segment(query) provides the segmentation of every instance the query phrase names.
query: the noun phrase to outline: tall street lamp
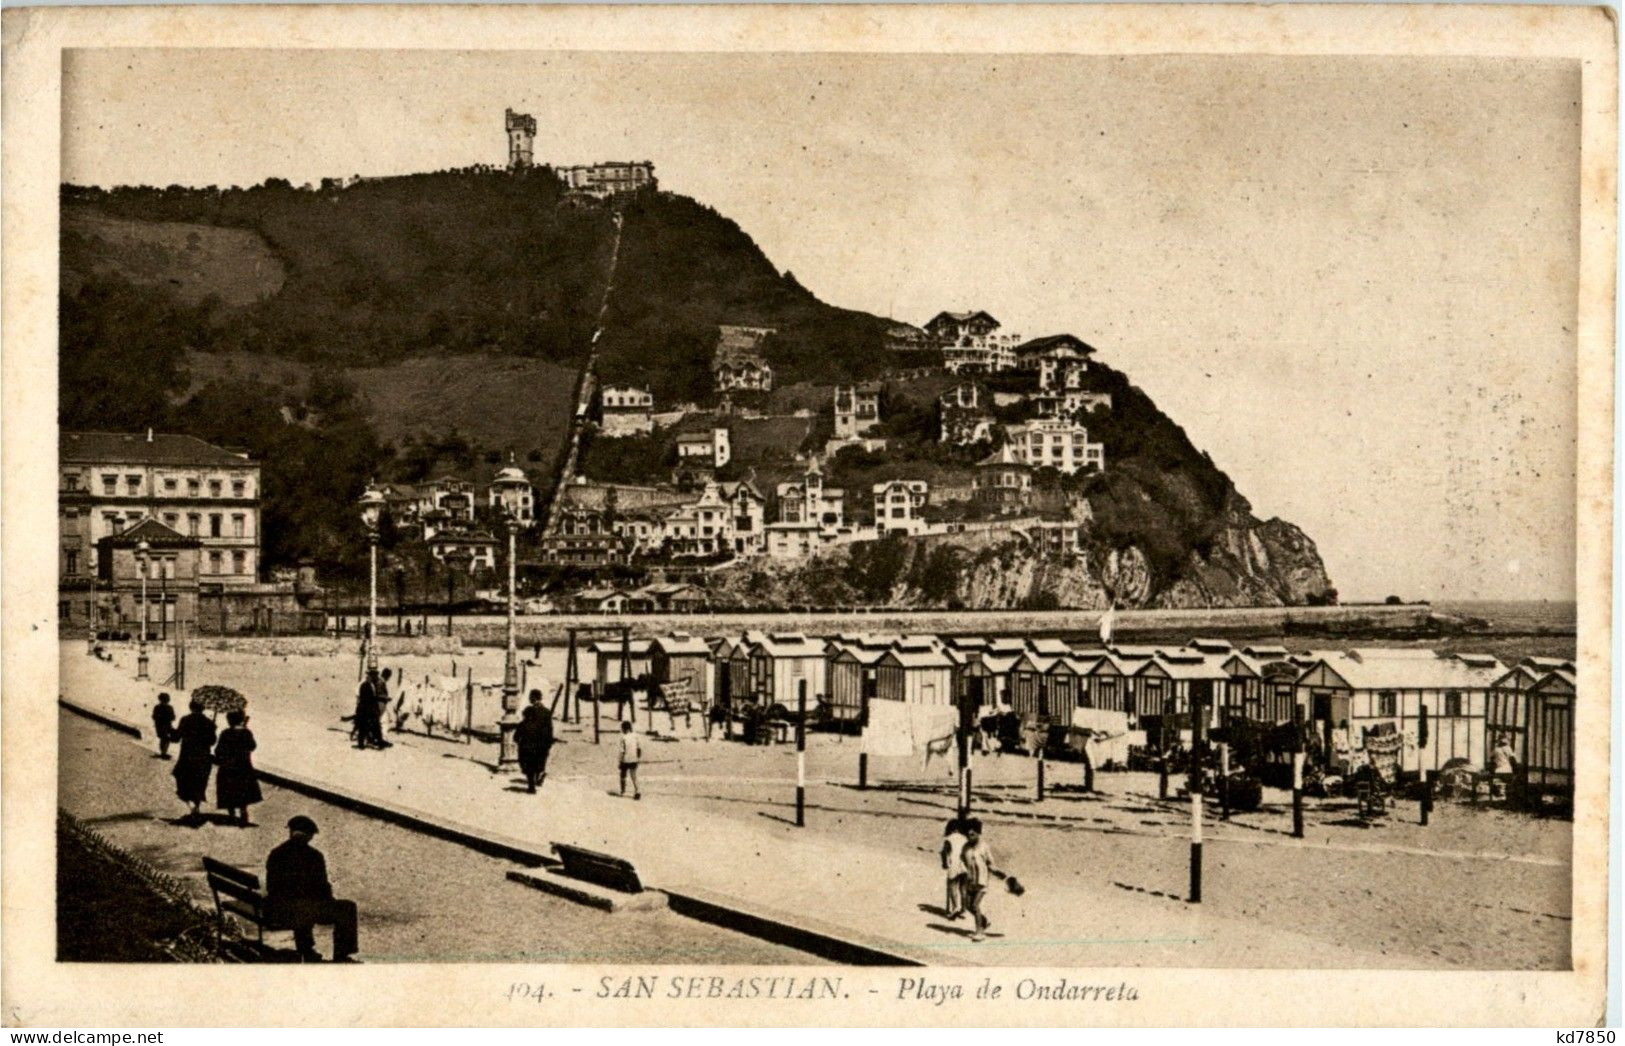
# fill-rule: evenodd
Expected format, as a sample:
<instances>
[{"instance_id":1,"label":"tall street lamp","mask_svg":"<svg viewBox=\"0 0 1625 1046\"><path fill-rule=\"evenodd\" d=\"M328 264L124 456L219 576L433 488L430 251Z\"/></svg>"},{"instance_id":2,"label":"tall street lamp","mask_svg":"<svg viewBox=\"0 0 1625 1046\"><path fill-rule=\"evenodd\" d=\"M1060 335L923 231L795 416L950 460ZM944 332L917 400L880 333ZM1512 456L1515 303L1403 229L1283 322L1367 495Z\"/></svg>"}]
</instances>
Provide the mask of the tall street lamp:
<instances>
[{"instance_id":1,"label":"tall street lamp","mask_svg":"<svg viewBox=\"0 0 1625 1046\"><path fill-rule=\"evenodd\" d=\"M90 597L89 620L89 634L87 642L87 651L91 653L95 652L98 637L99 611L97 587L99 564L99 553L93 540L90 546Z\"/></svg>"},{"instance_id":2,"label":"tall street lamp","mask_svg":"<svg viewBox=\"0 0 1625 1046\"><path fill-rule=\"evenodd\" d=\"M506 651L502 701L503 713L499 726L500 732L499 766L510 766L518 762L515 732L518 725L519 680L516 650L516 537L519 527L517 519L510 512L505 519L508 555L508 573Z\"/></svg>"},{"instance_id":3,"label":"tall street lamp","mask_svg":"<svg viewBox=\"0 0 1625 1046\"><path fill-rule=\"evenodd\" d=\"M366 528L369 546L369 622L366 643L366 671L370 678L378 669L376 642L377 628L377 567L378 527L384 501L382 494L370 484L360 500L362 522Z\"/></svg>"},{"instance_id":4,"label":"tall street lamp","mask_svg":"<svg viewBox=\"0 0 1625 1046\"><path fill-rule=\"evenodd\" d=\"M148 668L149 664L147 642L148 623L147 618L147 578L150 546L147 540L140 540L137 545L137 556L139 563L141 585L140 590L141 603L140 632L138 648L137 679L142 680L148 679Z\"/></svg>"}]
</instances>

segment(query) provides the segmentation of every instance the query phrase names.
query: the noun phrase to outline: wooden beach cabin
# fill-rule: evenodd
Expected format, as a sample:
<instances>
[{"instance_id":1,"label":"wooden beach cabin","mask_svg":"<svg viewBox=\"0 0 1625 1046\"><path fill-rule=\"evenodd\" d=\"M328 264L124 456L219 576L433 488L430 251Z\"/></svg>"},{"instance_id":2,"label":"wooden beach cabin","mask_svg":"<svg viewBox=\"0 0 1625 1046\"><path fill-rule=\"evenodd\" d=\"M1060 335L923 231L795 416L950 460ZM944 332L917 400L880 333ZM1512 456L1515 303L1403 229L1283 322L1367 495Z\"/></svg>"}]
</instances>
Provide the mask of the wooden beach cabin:
<instances>
[{"instance_id":1,"label":"wooden beach cabin","mask_svg":"<svg viewBox=\"0 0 1625 1046\"><path fill-rule=\"evenodd\" d=\"M1186 645L1186 649L1198 652L1207 655L1214 655L1222 658L1230 654L1235 650L1229 641L1218 638L1204 638L1198 637L1190 640Z\"/></svg>"},{"instance_id":2,"label":"wooden beach cabin","mask_svg":"<svg viewBox=\"0 0 1625 1046\"><path fill-rule=\"evenodd\" d=\"M1571 671L1559 670L1546 674L1527 691L1529 713L1523 774L1526 788L1537 793L1553 793L1572 796L1574 784L1575 711L1576 676Z\"/></svg>"},{"instance_id":3,"label":"wooden beach cabin","mask_svg":"<svg viewBox=\"0 0 1625 1046\"><path fill-rule=\"evenodd\" d=\"M1496 737L1506 735L1513 749L1525 764L1528 747L1527 729L1529 718L1528 691L1547 674L1525 663L1519 663L1504 673L1492 683L1487 696L1486 729L1487 744L1493 748Z\"/></svg>"},{"instance_id":4,"label":"wooden beach cabin","mask_svg":"<svg viewBox=\"0 0 1625 1046\"><path fill-rule=\"evenodd\" d=\"M1254 659L1239 651L1234 651L1220 661L1220 666L1229 678L1223 708L1226 716L1257 720L1263 720L1263 674L1261 668Z\"/></svg>"},{"instance_id":5,"label":"wooden beach cabin","mask_svg":"<svg viewBox=\"0 0 1625 1046\"><path fill-rule=\"evenodd\" d=\"M1047 673L1059 658L1041 655L1028 651L1016 658L1010 670L1010 692L1012 710L1026 722L1047 722L1050 716Z\"/></svg>"},{"instance_id":6,"label":"wooden beach cabin","mask_svg":"<svg viewBox=\"0 0 1625 1046\"><path fill-rule=\"evenodd\" d=\"M1185 651L1164 651L1140 667L1136 673L1139 689L1137 695L1140 716L1190 713L1198 700L1206 711L1208 726L1215 726L1219 721L1219 710L1226 698L1229 676L1218 663L1198 653Z\"/></svg>"},{"instance_id":7,"label":"wooden beach cabin","mask_svg":"<svg viewBox=\"0 0 1625 1046\"><path fill-rule=\"evenodd\" d=\"M796 708L801 683L806 683L807 708L814 708L818 697L826 693L826 654L824 644L799 633L771 633L750 646L748 661L752 691L762 703L769 705L777 704L791 710Z\"/></svg>"},{"instance_id":8,"label":"wooden beach cabin","mask_svg":"<svg viewBox=\"0 0 1625 1046\"><path fill-rule=\"evenodd\" d=\"M1072 708L1088 707L1084 702L1085 689L1083 681L1094 664L1104 654L1092 659L1075 654L1070 654L1055 659L1046 672L1050 702L1050 714L1055 720L1069 722Z\"/></svg>"},{"instance_id":9,"label":"wooden beach cabin","mask_svg":"<svg viewBox=\"0 0 1625 1046\"><path fill-rule=\"evenodd\" d=\"M930 705L952 705L954 700L954 662L941 652L934 650L902 650L893 649L884 652L875 663L875 699Z\"/></svg>"},{"instance_id":10,"label":"wooden beach cabin","mask_svg":"<svg viewBox=\"0 0 1625 1046\"><path fill-rule=\"evenodd\" d=\"M1105 653L1096 658L1079 677L1079 707L1094 708L1129 713L1127 680L1130 670L1111 653Z\"/></svg>"},{"instance_id":11,"label":"wooden beach cabin","mask_svg":"<svg viewBox=\"0 0 1625 1046\"><path fill-rule=\"evenodd\" d=\"M713 681L713 699L717 705L725 708L729 706L732 695L731 676L731 658L736 642L733 638L723 637L709 642L712 664L711 677Z\"/></svg>"},{"instance_id":12,"label":"wooden beach cabin","mask_svg":"<svg viewBox=\"0 0 1625 1046\"><path fill-rule=\"evenodd\" d=\"M1349 749L1362 748L1364 731L1387 723L1411 739L1401 750L1401 770L1439 769L1453 757L1480 768L1486 764L1486 720L1491 686L1506 673L1499 665L1479 667L1431 652L1364 648L1322 658L1301 675L1296 685L1296 701L1320 734L1326 753L1334 752L1334 731L1345 731ZM1416 744L1420 708L1429 709L1428 745L1419 749Z\"/></svg>"},{"instance_id":13,"label":"wooden beach cabin","mask_svg":"<svg viewBox=\"0 0 1625 1046\"><path fill-rule=\"evenodd\" d=\"M592 643L590 649L596 659L595 692L601 696L607 686L623 678L622 668L623 646L621 638L599 640ZM625 676L633 679L652 673L651 644L650 640L631 640L626 646L628 668Z\"/></svg>"},{"instance_id":14,"label":"wooden beach cabin","mask_svg":"<svg viewBox=\"0 0 1625 1046\"><path fill-rule=\"evenodd\" d=\"M703 708L710 694L711 648L702 638L685 635L656 637L650 644L652 675L662 684L679 684L686 688L691 700L698 702Z\"/></svg>"},{"instance_id":15,"label":"wooden beach cabin","mask_svg":"<svg viewBox=\"0 0 1625 1046\"><path fill-rule=\"evenodd\" d=\"M871 649L858 642L831 643L828 649L827 682L827 703L832 717L841 722L861 721L869 700L875 696L876 686L875 665L886 651L882 649Z\"/></svg>"},{"instance_id":16,"label":"wooden beach cabin","mask_svg":"<svg viewBox=\"0 0 1625 1046\"><path fill-rule=\"evenodd\" d=\"M1010 707L1011 670L1021 655L997 654L985 650L978 652L966 652L965 661L958 671L962 689L983 713L990 714L999 709Z\"/></svg>"}]
</instances>

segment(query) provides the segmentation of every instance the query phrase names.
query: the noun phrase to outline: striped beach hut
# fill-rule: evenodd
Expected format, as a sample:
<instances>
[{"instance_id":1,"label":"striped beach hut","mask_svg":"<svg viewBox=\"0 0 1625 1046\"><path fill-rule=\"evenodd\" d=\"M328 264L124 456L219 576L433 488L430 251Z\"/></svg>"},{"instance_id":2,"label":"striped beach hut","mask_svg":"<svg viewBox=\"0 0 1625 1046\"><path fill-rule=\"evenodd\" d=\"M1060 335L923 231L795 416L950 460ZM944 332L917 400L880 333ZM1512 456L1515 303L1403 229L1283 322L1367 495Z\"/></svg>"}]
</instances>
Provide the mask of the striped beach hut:
<instances>
[{"instance_id":1,"label":"striped beach hut","mask_svg":"<svg viewBox=\"0 0 1625 1046\"><path fill-rule=\"evenodd\" d=\"M777 704L793 710L797 707L801 687L805 683L808 707L814 707L816 699L826 692L826 651L823 643L799 633L771 633L750 646L748 660L752 691L763 704Z\"/></svg>"},{"instance_id":2,"label":"striped beach hut","mask_svg":"<svg viewBox=\"0 0 1625 1046\"><path fill-rule=\"evenodd\" d=\"M954 662L939 650L906 650L892 649L884 652L875 663L875 699L930 705L952 705L954 700L953 674Z\"/></svg>"},{"instance_id":3,"label":"striped beach hut","mask_svg":"<svg viewBox=\"0 0 1625 1046\"><path fill-rule=\"evenodd\" d=\"M876 685L875 664L886 651L884 648L871 648L858 641L831 643L827 650L827 702L831 715L840 722L861 721L868 700L874 697Z\"/></svg>"},{"instance_id":4,"label":"striped beach hut","mask_svg":"<svg viewBox=\"0 0 1625 1046\"><path fill-rule=\"evenodd\" d=\"M1576 675L1571 671L1560 669L1544 676L1528 689L1528 726L1523 761L1525 786L1536 792L1572 795L1574 786L1575 714Z\"/></svg>"},{"instance_id":5,"label":"striped beach hut","mask_svg":"<svg viewBox=\"0 0 1625 1046\"><path fill-rule=\"evenodd\" d=\"M684 690L690 698L704 707L710 693L711 647L700 637L678 634L654 638L650 645L652 675L663 685L674 684Z\"/></svg>"},{"instance_id":6,"label":"striped beach hut","mask_svg":"<svg viewBox=\"0 0 1625 1046\"><path fill-rule=\"evenodd\" d=\"M1079 706L1119 712L1130 712L1127 682L1131 670L1112 653L1106 652L1097 657L1079 677Z\"/></svg>"},{"instance_id":7,"label":"striped beach hut","mask_svg":"<svg viewBox=\"0 0 1625 1046\"><path fill-rule=\"evenodd\" d=\"M1014 660L1010 670L1010 702L1013 710L1025 721L1030 722L1048 719L1047 699L1048 693L1046 674L1058 658L1036 654L1027 650Z\"/></svg>"},{"instance_id":8,"label":"striped beach hut","mask_svg":"<svg viewBox=\"0 0 1625 1046\"><path fill-rule=\"evenodd\" d=\"M1135 673L1139 686L1137 697L1140 715L1190 714L1195 703L1199 701L1207 713L1208 726L1216 725L1219 720L1219 708L1223 705L1230 677L1216 660L1191 651L1166 651L1147 662Z\"/></svg>"}]
</instances>

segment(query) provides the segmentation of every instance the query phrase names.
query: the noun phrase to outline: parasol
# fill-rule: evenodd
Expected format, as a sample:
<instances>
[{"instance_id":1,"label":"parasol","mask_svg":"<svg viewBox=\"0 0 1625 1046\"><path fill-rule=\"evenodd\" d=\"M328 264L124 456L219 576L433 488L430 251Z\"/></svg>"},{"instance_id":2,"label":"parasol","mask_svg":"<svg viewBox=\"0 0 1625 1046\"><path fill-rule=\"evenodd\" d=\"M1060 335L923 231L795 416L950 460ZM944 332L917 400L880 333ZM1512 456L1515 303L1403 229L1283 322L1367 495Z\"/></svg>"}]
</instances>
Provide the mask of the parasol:
<instances>
[{"instance_id":1,"label":"parasol","mask_svg":"<svg viewBox=\"0 0 1625 1046\"><path fill-rule=\"evenodd\" d=\"M218 685L206 685L193 689L191 698L200 702L205 709L215 713L241 711L246 708L247 700L241 693L229 687Z\"/></svg>"}]
</instances>

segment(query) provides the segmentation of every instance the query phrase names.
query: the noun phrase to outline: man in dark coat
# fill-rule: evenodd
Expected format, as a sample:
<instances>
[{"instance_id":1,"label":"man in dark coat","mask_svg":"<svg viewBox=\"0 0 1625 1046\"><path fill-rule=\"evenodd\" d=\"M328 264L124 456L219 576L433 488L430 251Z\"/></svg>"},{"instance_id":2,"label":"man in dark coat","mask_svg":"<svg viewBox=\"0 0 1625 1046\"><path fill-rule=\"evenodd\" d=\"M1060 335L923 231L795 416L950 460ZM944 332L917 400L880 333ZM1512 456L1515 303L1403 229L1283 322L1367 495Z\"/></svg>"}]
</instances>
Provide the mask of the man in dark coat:
<instances>
[{"instance_id":1,"label":"man in dark coat","mask_svg":"<svg viewBox=\"0 0 1625 1046\"><path fill-rule=\"evenodd\" d=\"M179 753L172 774L176 782L177 795L182 801L190 804L192 818L200 817L200 806L207 796L207 785L213 769L213 749L216 739L216 728L211 718L204 714L202 701L194 698L189 704L189 714L181 718L175 733L179 746Z\"/></svg>"},{"instance_id":2,"label":"man in dark coat","mask_svg":"<svg viewBox=\"0 0 1625 1046\"><path fill-rule=\"evenodd\" d=\"M315 925L333 925L334 962L350 961L357 948L357 905L352 901L334 899L323 855L309 844L318 829L309 817L298 815L288 821L290 838L272 850L267 858L265 884L267 917L272 926L287 927L294 931L296 948L302 961L321 961L315 948L313 929Z\"/></svg>"},{"instance_id":3,"label":"man in dark coat","mask_svg":"<svg viewBox=\"0 0 1625 1046\"><path fill-rule=\"evenodd\" d=\"M374 669L368 671L366 679L359 686L354 718L356 748L377 747L386 747L381 730L381 709L387 693L386 685Z\"/></svg>"},{"instance_id":4,"label":"man in dark coat","mask_svg":"<svg viewBox=\"0 0 1625 1046\"><path fill-rule=\"evenodd\" d=\"M532 690L530 703L523 712L522 719L515 732L518 758L529 792L534 793L545 780L547 761L554 741L551 714L541 703L540 691Z\"/></svg>"}]
</instances>

